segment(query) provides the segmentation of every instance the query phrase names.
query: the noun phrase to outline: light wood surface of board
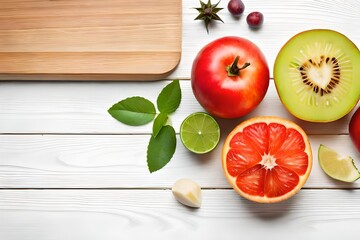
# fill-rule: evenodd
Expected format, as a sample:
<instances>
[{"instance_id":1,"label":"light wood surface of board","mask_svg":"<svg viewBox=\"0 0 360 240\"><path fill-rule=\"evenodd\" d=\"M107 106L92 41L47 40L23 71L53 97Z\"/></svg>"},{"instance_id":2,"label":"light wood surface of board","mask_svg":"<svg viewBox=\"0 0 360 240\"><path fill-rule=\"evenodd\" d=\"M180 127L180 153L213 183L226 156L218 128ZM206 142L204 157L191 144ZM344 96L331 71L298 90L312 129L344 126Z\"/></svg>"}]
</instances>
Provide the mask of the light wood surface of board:
<instances>
[{"instance_id":1,"label":"light wood surface of board","mask_svg":"<svg viewBox=\"0 0 360 240\"><path fill-rule=\"evenodd\" d=\"M103 1L93 0L50 1L46 0L39 1L7 0L0 0L0 79L5 80L15 79L23 80L151 80L163 78L171 72L180 61L181 49L182 4L181 0L169 0L165 1L147 0L130 1L122 0L107 0Z\"/></svg>"},{"instance_id":2,"label":"light wood surface of board","mask_svg":"<svg viewBox=\"0 0 360 240\"><path fill-rule=\"evenodd\" d=\"M268 61L271 73L276 55L283 44L291 37L300 31L315 28L329 28L343 33L360 46L360 0L295 0L291 1L275 0L244 0L246 7L245 14L239 19L232 18L226 8L227 1L222 0L219 5L225 9L219 12L225 23L211 23L208 35L202 22L193 20L197 15L198 0L182 0L182 56L179 66L162 81L145 81L139 73L140 82L128 81L115 82L95 81L88 82L52 81L0 81L0 240L55 240L74 239L78 240L153 239L207 239L211 240L226 239L326 239L330 240L357 239L360 220L360 180L350 184L332 180L320 169L317 158L317 150L321 143L333 148L342 154L352 156L356 165L360 168L360 157L348 136L348 125L353 111L340 120L330 123L311 123L299 120L290 115L279 100L273 80L263 101L256 110L243 118L231 120L217 119L221 129L221 140L216 149L210 153L203 155L192 154L183 147L178 134L181 122L189 114L203 110L194 97L191 88L190 75L192 62L198 51L207 43L222 36L235 35L250 39L262 49ZM256 204L240 197L230 186L224 177L221 165L221 148L227 134L239 123L247 118L261 115L274 115L289 119L297 123L308 133L314 157L313 169L304 187L292 199L276 204ZM175 79L181 79L182 99L179 109L170 117L177 134L177 148L174 156L168 165L160 171L150 174L147 169L146 158L146 149L152 129L151 123L140 127L130 127L117 122L107 113L107 109L115 103L127 97L142 96L154 102L162 88ZM175 181L184 177L192 179L200 184L203 189L203 200L201 209L190 209L178 203L172 195L171 188ZM20 43L25 34L47 10L42 0L1 1L29 8L18 22L21 29L13 39L13 43ZM64 12L60 7L64 4L70 6L83 2L83 28L93 28L95 23L85 15L94 11L91 7L99 1L92 0L80 1L59 0L50 2L59 8L59 14L53 11L49 18L60 27L70 26L74 23L63 18ZM12 23L10 19L17 7L5 9L4 4L0 4L0 38L11 30ZM256 32L246 26L246 15L252 11L264 12L265 20L263 27ZM34 37L33 42L26 47L29 51L45 55L57 48L64 47L50 44L43 48ZM154 13L146 22L150 24L162 21L161 8L170 6L169 1L157 1L156 7L151 9ZM102 20L112 28L121 27L121 22L110 16ZM51 22L43 21L45 30L39 34L59 34L48 27ZM131 13L131 6L119 0L123 13ZM6 51L20 57L26 57L7 44ZM104 8L98 10L99 14L111 10ZM58 75L59 80L69 80L64 76ZM3 80L10 80L10 76L2 75ZM91 36L92 32L83 31L84 35ZM161 36L160 40L167 41L167 36ZM105 38L100 40L107 47ZM46 79L33 75L38 80ZM72 56L64 54L65 59Z\"/></svg>"}]
</instances>

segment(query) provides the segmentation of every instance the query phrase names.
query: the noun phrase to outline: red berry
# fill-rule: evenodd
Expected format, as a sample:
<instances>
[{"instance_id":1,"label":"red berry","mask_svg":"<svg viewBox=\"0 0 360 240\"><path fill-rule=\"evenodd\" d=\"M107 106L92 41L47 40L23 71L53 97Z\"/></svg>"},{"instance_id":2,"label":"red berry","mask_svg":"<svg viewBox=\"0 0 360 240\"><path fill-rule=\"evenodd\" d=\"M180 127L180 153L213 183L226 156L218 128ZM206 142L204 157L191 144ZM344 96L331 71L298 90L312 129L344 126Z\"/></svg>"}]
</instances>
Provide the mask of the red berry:
<instances>
[{"instance_id":1,"label":"red berry","mask_svg":"<svg viewBox=\"0 0 360 240\"><path fill-rule=\"evenodd\" d=\"M228 7L229 12L233 15L236 16L240 15L244 12L245 8L245 7L244 3L240 0L230 0L227 7Z\"/></svg>"},{"instance_id":2,"label":"red berry","mask_svg":"<svg viewBox=\"0 0 360 240\"><path fill-rule=\"evenodd\" d=\"M251 12L247 17L247 22L250 27L255 28L259 28L262 24L264 20L264 17L262 13L258 12Z\"/></svg>"}]
</instances>

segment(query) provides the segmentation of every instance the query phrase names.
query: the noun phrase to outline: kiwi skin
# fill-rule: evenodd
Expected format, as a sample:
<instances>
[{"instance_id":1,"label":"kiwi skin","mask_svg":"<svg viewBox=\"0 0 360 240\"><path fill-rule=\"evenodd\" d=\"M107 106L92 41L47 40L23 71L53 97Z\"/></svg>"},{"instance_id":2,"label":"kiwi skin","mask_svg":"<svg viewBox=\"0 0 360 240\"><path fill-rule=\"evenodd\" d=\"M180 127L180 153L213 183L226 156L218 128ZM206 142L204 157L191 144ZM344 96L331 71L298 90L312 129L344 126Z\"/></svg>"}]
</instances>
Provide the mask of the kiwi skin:
<instances>
[{"instance_id":1,"label":"kiwi skin","mask_svg":"<svg viewBox=\"0 0 360 240\"><path fill-rule=\"evenodd\" d=\"M333 30L325 29L313 29L301 32L295 35L284 44L280 50L275 60L274 69L274 80L278 95L284 107L294 116L302 120L310 122L330 122L335 121L347 115L356 106L360 99L360 68L356 66L360 66L360 51L352 41L344 35ZM291 89L285 88L289 83L284 84L285 81L291 82L291 80L286 79L289 71L286 70L291 63L291 59L297 57L300 53L301 46L299 46L299 42L305 42L305 47L308 47L306 41L309 41L309 46L317 41L322 42L333 44L334 41L336 46L345 52L346 57L351 60L351 69L350 74L347 68L347 74L350 79L350 88L348 87L349 94L346 94L340 98L343 102L341 106L331 107L327 109L323 109L311 106L308 110L304 111L307 107L297 99L295 92L292 95ZM324 95L317 91L318 89L313 89L315 94ZM301 66L297 65L297 70L301 72ZM289 44L294 38L296 43ZM321 53L320 51L321 57L326 54ZM302 108L300 114L298 108ZM324 61L322 57L320 61ZM287 99L290 99L290 104ZM304 84L308 84L303 81ZM298 106L302 104L304 106Z\"/></svg>"}]
</instances>

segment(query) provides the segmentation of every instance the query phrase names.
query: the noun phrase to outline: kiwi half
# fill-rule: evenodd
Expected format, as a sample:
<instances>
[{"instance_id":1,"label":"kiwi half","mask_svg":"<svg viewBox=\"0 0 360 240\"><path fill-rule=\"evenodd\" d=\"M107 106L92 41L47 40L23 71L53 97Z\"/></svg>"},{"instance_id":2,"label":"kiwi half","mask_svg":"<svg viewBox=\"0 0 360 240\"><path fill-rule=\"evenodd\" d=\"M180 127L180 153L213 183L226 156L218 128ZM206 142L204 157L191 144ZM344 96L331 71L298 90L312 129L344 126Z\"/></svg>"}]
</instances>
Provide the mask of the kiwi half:
<instances>
[{"instance_id":1,"label":"kiwi half","mask_svg":"<svg viewBox=\"0 0 360 240\"><path fill-rule=\"evenodd\" d=\"M344 116L352 110L360 99L360 53L356 45L345 36L333 30L319 29L315 29L302 32L296 35L287 42L280 51L275 61L274 68L274 80L278 94L282 102L291 114L303 120L314 122L329 122L334 121Z\"/></svg>"}]
</instances>

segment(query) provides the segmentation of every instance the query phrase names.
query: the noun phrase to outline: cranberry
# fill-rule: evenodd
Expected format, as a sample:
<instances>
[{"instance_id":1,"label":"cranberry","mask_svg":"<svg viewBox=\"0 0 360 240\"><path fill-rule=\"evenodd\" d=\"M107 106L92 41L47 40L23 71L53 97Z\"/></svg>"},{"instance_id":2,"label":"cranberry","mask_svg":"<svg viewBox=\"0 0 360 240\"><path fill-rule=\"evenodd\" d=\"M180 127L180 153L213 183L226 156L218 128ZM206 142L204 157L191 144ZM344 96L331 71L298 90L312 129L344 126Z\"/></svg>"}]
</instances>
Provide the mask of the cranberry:
<instances>
[{"instance_id":1,"label":"cranberry","mask_svg":"<svg viewBox=\"0 0 360 240\"><path fill-rule=\"evenodd\" d=\"M237 16L241 15L244 11L245 10L245 6L243 2L240 0L230 0L228 4L228 6L227 6L229 11L232 15Z\"/></svg>"},{"instance_id":2,"label":"cranberry","mask_svg":"<svg viewBox=\"0 0 360 240\"><path fill-rule=\"evenodd\" d=\"M263 14L259 12L251 12L247 17L247 22L250 27L254 28L258 28L263 24L264 18Z\"/></svg>"}]
</instances>

